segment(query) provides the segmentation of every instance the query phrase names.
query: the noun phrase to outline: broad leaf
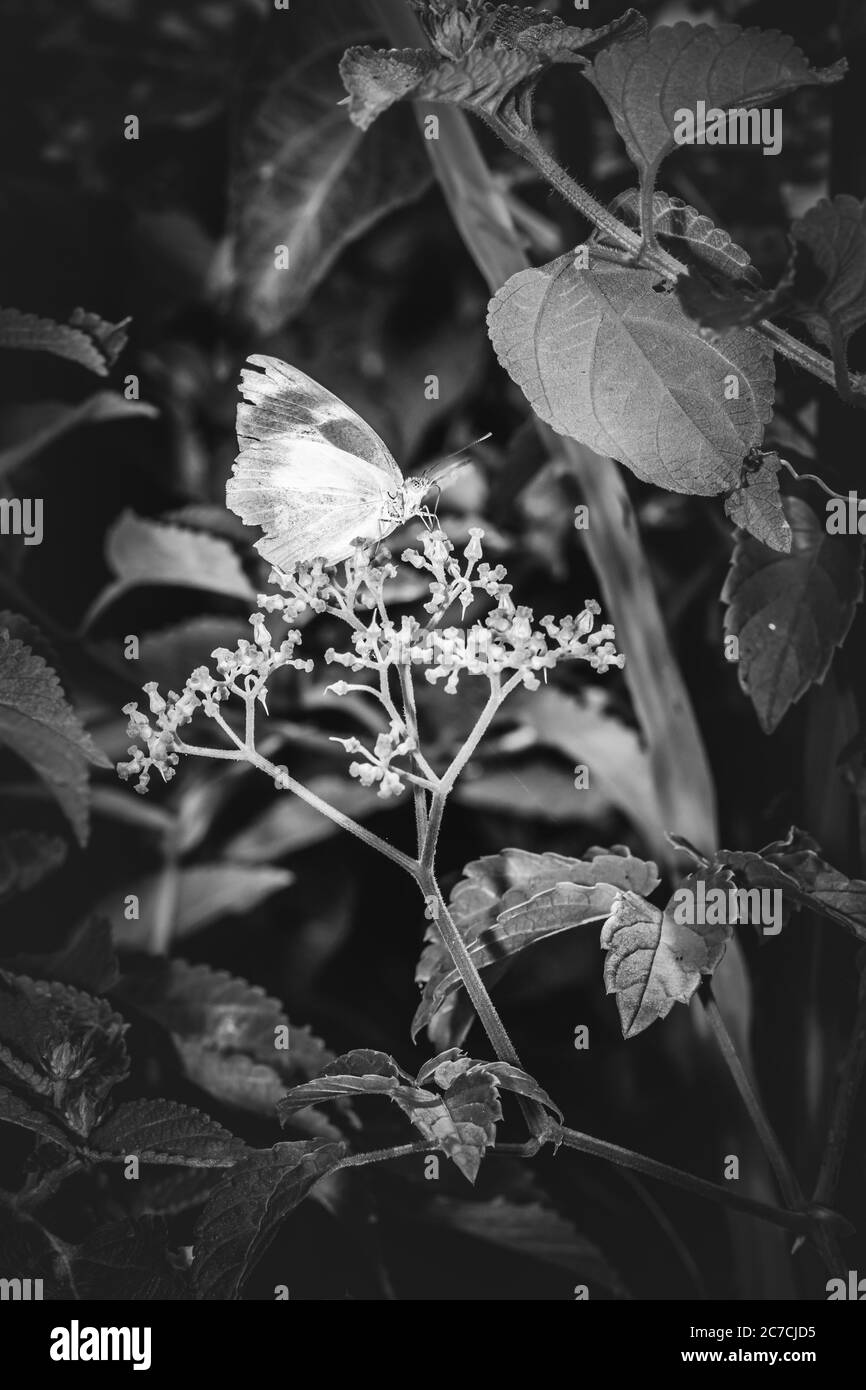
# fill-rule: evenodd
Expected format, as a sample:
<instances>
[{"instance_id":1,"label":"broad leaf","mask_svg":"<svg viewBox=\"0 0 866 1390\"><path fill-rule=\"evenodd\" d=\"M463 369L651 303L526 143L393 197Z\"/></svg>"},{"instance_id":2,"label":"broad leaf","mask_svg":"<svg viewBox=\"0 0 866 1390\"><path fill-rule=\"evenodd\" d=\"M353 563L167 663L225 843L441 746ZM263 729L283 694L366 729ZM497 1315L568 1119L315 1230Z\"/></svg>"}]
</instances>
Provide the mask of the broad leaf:
<instances>
[{"instance_id":1,"label":"broad leaf","mask_svg":"<svg viewBox=\"0 0 866 1390\"><path fill-rule=\"evenodd\" d=\"M224 854L232 860L250 864L266 864L329 838L339 832L334 822L295 796L270 796L264 809L246 826L235 834L224 847ZM365 788L357 780L332 772L323 772L306 779L306 785L320 797L356 821L365 821L372 815L382 811L383 805L375 789ZM388 802L389 807L399 802L399 795Z\"/></svg>"},{"instance_id":2,"label":"broad leaf","mask_svg":"<svg viewBox=\"0 0 866 1390\"><path fill-rule=\"evenodd\" d=\"M277 1235L280 1225L321 1177L328 1172L345 1152L342 1145L305 1142L281 1143L238 1164L212 1194L195 1227L192 1278L197 1297L208 1300L238 1299L255 1267Z\"/></svg>"},{"instance_id":3,"label":"broad leaf","mask_svg":"<svg viewBox=\"0 0 866 1390\"><path fill-rule=\"evenodd\" d=\"M509 850L466 865L465 875L452 892L449 909L478 969L501 963L529 945L566 930L607 917L619 891L626 889L644 895L652 892L659 882L655 864L633 857L620 846L610 851L591 849L583 861L552 854L539 855L520 850ZM424 989L412 1025L413 1037L434 1018L462 982L432 923L427 932L428 939L415 976Z\"/></svg>"},{"instance_id":4,"label":"broad leaf","mask_svg":"<svg viewBox=\"0 0 866 1390\"><path fill-rule=\"evenodd\" d=\"M66 698L56 673L24 643L0 630L0 740L28 763L49 787L69 820L82 846L88 837L88 788L87 763L106 768L111 765L84 729Z\"/></svg>"},{"instance_id":5,"label":"broad leaf","mask_svg":"<svg viewBox=\"0 0 866 1390\"><path fill-rule=\"evenodd\" d=\"M810 270L817 274L819 282L810 297L811 301L797 308L797 316L803 319L814 338L825 345L831 345L833 327L837 328L844 344L866 321L866 203L848 195L841 195L829 200L823 200L794 222L791 229L796 251L804 247L810 255Z\"/></svg>"},{"instance_id":6,"label":"broad leaf","mask_svg":"<svg viewBox=\"0 0 866 1390\"><path fill-rule=\"evenodd\" d=\"M270 1118L287 1085L317 1074L334 1056L306 1027L291 1026L280 1004L258 987L207 966L176 960L140 962L123 978L119 991L121 998L160 1024L171 1036L187 1078L222 1103ZM323 1120L316 1128L332 1137L337 1132ZM279 1045L284 1038L288 1028L288 1049ZM302 1127L309 1130L308 1117L301 1117Z\"/></svg>"},{"instance_id":7,"label":"broad leaf","mask_svg":"<svg viewBox=\"0 0 866 1390\"><path fill-rule=\"evenodd\" d=\"M349 114L354 123L365 130L397 101L406 99L453 103L489 117L495 116L520 93L531 90L544 72L557 63L578 61L577 55L597 51L600 46L643 30L646 24L634 9L599 30L568 26L549 12L472 0L460 9L429 0L417 6L431 42L432 48L381 51L366 47L349 48L341 63L340 72L349 95Z\"/></svg>"},{"instance_id":8,"label":"broad leaf","mask_svg":"<svg viewBox=\"0 0 866 1390\"><path fill-rule=\"evenodd\" d=\"M812 69L792 39L774 30L742 29L735 25L694 25L683 21L672 26L658 25L642 36L620 44L598 55L587 74L607 104L610 114L644 186L652 186L662 160L676 148L677 111L695 111L699 100L709 108L745 108L770 104L803 85L832 83L842 78L847 66L843 61L824 69Z\"/></svg>"},{"instance_id":9,"label":"broad leaf","mask_svg":"<svg viewBox=\"0 0 866 1390\"><path fill-rule=\"evenodd\" d=\"M89 1134L88 1147L97 1154L121 1159L134 1154L142 1163L181 1165L191 1167L230 1168L247 1152L246 1145L209 1116L190 1107L166 1100L134 1100L122 1104Z\"/></svg>"},{"instance_id":10,"label":"broad leaf","mask_svg":"<svg viewBox=\"0 0 866 1390\"><path fill-rule=\"evenodd\" d=\"M824 680L836 648L844 641L862 594L862 540L855 536L829 536L810 506L795 496L785 497L783 505L792 533L791 553L783 556L744 534L737 542L721 599L728 605L725 621L726 632L739 638L738 674L742 689L751 699L764 732L772 733L789 709L815 683Z\"/></svg>"},{"instance_id":11,"label":"broad leaf","mask_svg":"<svg viewBox=\"0 0 866 1390\"><path fill-rule=\"evenodd\" d=\"M48 1113L29 1104L5 1087L0 1085L0 1122L30 1131L40 1139L49 1141L59 1147L67 1150L73 1148L73 1140Z\"/></svg>"},{"instance_id":12,"label":"broad leaf","mask_svg":"<svg viewBox=\"0 0 866 1390\"><path fill-rule=\"evenodd\" d=\"M123 1037L127 1026L105 1001L59 983L34 980L0 971L0 1078L50 1100L55 1111L66 1127L85 1137L99 1120L112 1088L126 1076L129 1064Z\"/></svg>"},{"instance_id":13,"label":"broad leaf","mask_svg":"<svg viewBox=\"0 0 866 1390\"><path fill-rule=\"evenodd\" d=\"M737 485L743 455L759 443L773 407L774 368L771 348L753 334L733 333L712 344L699 336L672 293L666 292L652 272L599 263L593 270L578 270L569 254L541 268L524 270L513 276L491 301L488 319L491 340L502 365L521 388L538 416L559 432L628 465L639 478L677 492L710 495Z\"/></svg>"},{"instance_id":14,"label":"broad leaf","mask_svg":"<svg viewBox=\"0 0 866 1390\"><path fill-rule=\"evenodd\" d=\"M430 166L408 111L393 112L366 136L338 105L342 94L337 62L348 45L379 36L380 28L358 0L329 0L328 5L272 14L260 54L245 81L256 98L243 122L231 173L232 276L242 312L264 333L272 333L299 311L345 248L389 213L419 195L431 180ZM287 249L288 266L276 268L275 247Z\"/></svg>"},{"instance_id":15,"label":"broad leaf","mask_svg":"<svg viewBox=\"0 0 866 1390\"><path fill-rule=\"evenodd\" d=\"M634 1037L658 1019L665 1018L675 1003L688 1003L704 975L710 975L722 959L733 925L727 920L717 924L697 922L693 925L678 922L674 915L674 898L663 911L631 891L618 894L611 914L601 929L601 946L607 953L604 969L605 990L616 995L624 1038ZM708 893L713 887L727 890L733 879L728 871L720 870L710 873L702 871L686 877L678 890L696 891L698 882L705 881Z\"/></svg>"},{"instance_id":16,"label":"broad leaf","mask_svg":"<svg viewBox=\"0 0 866 1390\"><path fill-rule=\"evenodd\" d=\"M727 231L715 225L710 218L679 199L657 189L653 197L654 228L657 236L669 238L675 254L697 263L713 274L722 277L727 286L736 284L760 286L760 277L752 266L748 252L734 242ZM616 197L610 205L610 211L637 231L640 225L639 204L639 189L629 189ZM603 232L595 230L589 239L589 245L607 245L608 240Z\"/></svg>"},{"instance_id":17,"label":"broad leaf","mask_svg":"<svg viewBox=\"0 0 866 1390\"><path fill-rule=\"evenodd\" d=\"M176 1302L189 1297L186 1280L168 1261L166 1230L161 1222L146 1221L116 1221L93 1231L84 1242L71 1251L70 1272L75 1297L81 1301Z\"/></svg>"},{"instance_id":18,"label":"broad leaf","mask_svg":"<svg viewBox=\"0 0 866 1390\"><path fill-rule=\"evenodd\" d=\"M770 453L762 459L757 471L746 476L741 487L735 489L725 498L725 513L733 523L770 548L786 554L791 552L792 544L792 533L784 511L779 485L780 460L778 454Z\"/></svg>"},{"instance_id":19,"label":"broad leaf","mask_svg":"<svg viewBox=\"0 0 866 1390\"><path fill-rule=\"evenodd\" d=\"M789 904L823 915L841 924L860 940L866 942L866 881L850 878L824 860L815 840L792 826L785 840L773 842L758 852L720 850L715 857L718 864L728 867L744 880L747 887L779 889Z\"/></svg>"},{"instance_id":20,"label":"broad leaf","mask_svg":"<svg viewBox=\"0 0 866 1390\"><path fill-rule=\"evenodd\" d=\"M465 1202L446 1197L437 1197L421 1214L428 1215L435 1223L522 1256L567 1270L573 1278L588 1285L591 1297L599 1289L621 1299L629 1297L621 1280L595 1244L578 1232L572 1223L555 1211L539 1202L516 1203L501 1197L485 1202Z\"/></svg>"},{"instance_id":21,"label":"broad leaf","mask_svg":"<svg viewBox=\"0 0 866 1390\"><path fill-rule=\"evenodd\" d=\"M255 601L255 592L231 546L222 539L173 525L137 516L127 510L108 530L105 540L106 560L115 578L92 603L82 623L84 629L88 628L107 607L128 591L139 586L162 585L200 589L246 601Z\"/></svg>"}]
</instances>

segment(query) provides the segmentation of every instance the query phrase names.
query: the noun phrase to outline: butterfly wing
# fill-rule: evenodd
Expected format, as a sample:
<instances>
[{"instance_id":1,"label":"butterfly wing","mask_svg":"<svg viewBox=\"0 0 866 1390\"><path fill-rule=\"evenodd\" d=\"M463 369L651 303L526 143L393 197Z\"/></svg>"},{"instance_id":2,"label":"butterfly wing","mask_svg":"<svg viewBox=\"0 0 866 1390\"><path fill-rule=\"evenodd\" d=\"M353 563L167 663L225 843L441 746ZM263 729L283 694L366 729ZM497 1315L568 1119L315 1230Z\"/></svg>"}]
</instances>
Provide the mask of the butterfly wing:
<instances>
[{"instance_id":1,"label":"butterfly wing","mask_svg":"<svg viewBox=\"0 0 866 1390\"><path fill-rule=\"evenodd\" d=\"M247 363L264 371L243 369L241 387L244 398L238 408L237 429L240 448L227 489L228 506L247 524L259 525L266 534L256 547L264 557L284 568L319 555L334 564L352 552L351 540L361 536L375 541L381 535L388 493L398 491L404 483L393 457L373 430L340 400L300 371L272 357L253 355Z\"/></svg>"}]
</instances>

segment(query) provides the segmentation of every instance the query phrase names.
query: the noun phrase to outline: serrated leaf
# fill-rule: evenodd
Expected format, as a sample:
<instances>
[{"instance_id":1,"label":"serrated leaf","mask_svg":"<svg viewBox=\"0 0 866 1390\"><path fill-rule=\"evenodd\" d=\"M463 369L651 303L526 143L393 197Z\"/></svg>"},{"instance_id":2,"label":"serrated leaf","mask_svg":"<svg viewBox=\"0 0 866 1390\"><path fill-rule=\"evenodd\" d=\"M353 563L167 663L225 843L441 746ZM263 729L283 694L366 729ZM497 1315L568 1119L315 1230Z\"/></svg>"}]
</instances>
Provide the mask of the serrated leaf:
<instances>
[{"instance_id":1,"label":"serrated leaf","mask_svg":"<svg viewBox=\"0 0 866 1390\"><path fill-rule=\"evenodd\" d=\"M100 1227L71 1252L71 1270L75 1297L81 1301L176 1302L189 1297L186 1280L169 1262L167 1255L167 1233L163 1223L144 1220L133 1222L125 1220Z\"/></svg>"},{"instance_id":2,"label":"serrated leaf","mask_svg":"<svg viewBox=\"0 0 866 1390\"><path fill-rule=\"evenodd\" d=\"M0 900L4 900L17 894L26 891L57 870L65 861L67 849L65 841L56 836L28 830L14 830L0 836Z\"/></svg>"},{"instance_id":3,"label":"serrated leaf","mask_svg":"<svg viewBox=\"0 0 866 1390\"><path fill-rule=\"evenodd\" d=\"M659 882L655 864L633 857L619 846L610 851L590 849L584 861L553 854L538 854L512 849L468 864L450 898L450 911L478 969L503 962L524 948L550 936L608 916L618 892L626 888L645 895L652 892ZM432 923L427 934L428 940L416 971L416 980L425 987L412 1024L413 1038L442 1009L453 992L461 987L461 980Z\"/></svg>"},{"instance_id":4,"label":"serrated leaf","mask_svg":"<svg viewBox=\"0 0 866 1390\"><path fill-rule=\"evenodd\" d=\"M792 545L792 533L783 508L779 485L780 460L778 454L770 453L764 457L758 469L745 478L742 486L733 490L725 499L725 513L733 523L773 550L790 553Z\"/></svg>"},{"instance_id":5,"label":"serrated leaf","mask_svg":"<svg viewBox=\"0 0 866 1390\"><path fill-rule=\"evenodd\" d=\"M642 185L651 185L664 158L675 149L676 113L682 110L696 111L698 101L704 101L708 108L744 108L767 105L803 85L832 83L842 78L847 66L843 61L825 69L812 69L792 39L774 30L746 29L735 26L682 23L656 26L645 35L629 40L599 54L586 74L603 98L630 157L641 174Z\"/></svg>"},{"instance_id":6,"label":"serrated leaf","mask_svg":"<svg viewBox=\"0 0 866 1390\"><path fill-rule=\"evenodd\" d=\"M127 328L132 318L127 317L115 324L103 319L100 315L77 307L70 316L69 322L71 326L85 333L96 345L103 355L107 368L112 367L127 345L128 339Z\"/></svg>"},{"instance_id":7,"label":"serrated leaf","mask_svg":"<svg viewBox=\"0 0 866 1390\"><path fill-rule=\"evenodd\" d=\"M604 968L605 992L616 995L624 1038L634 1037L659 1019L664 1019L676 1002L688 1003L704 975L711 975L721 960L732 929L730 922L684 924L677 921L673 912L676 893L663 911L631 891L618 894L611 914L602 927L601 946L607 953ZM728 887L732 880L728 870L700 871L685 878L677 891L694 892L699 881L706 882L707 889Z\"/></svg>"},{"instance_id":8,"label":"serrated leaf","mask_svg":"<svg viewBox=\"0 0 866 1390\"><path fill-rule=\"evenodd\" d=\"M717 863L726 866L744 879L748 887L779 889L790 904L826 916L842 925L860 940L866 942L866 881L850 878L824 860L815 840L792 826L786 839L773 842L757 852L720 850L715 857Z\"/></svg>"},{"instance_id":9,"label":"serrated leaf","mask_svg":"<svg viewBox=\"0 0 866 1390\"><path fill-rule=\"evenodd\" d=\"M28 763L49 787L69 820L80 843L86 843L88 832L88 790L87 763L106 768L111 765L104 754L97 748L67 701L57 675L40 656L19 640L0 632L0 740Z\"/></svg>"},{"instance_id":10,"label":"serrated leaf","mask_svg":"<svg viewBox=\"0 0 866 1390\"><path fill-rule=\"evenodd\" d=\"M452 8L439 14L433 5L418 7L432 44L430 49L376 50L369 47L349 47L339 67L347 91L350 119L364 131L397 101L408 99L453 103L489 117L497 115L507 101L532 88L544 72L557 63L578 61L578 56L645 29L645 21L634 9L597 30L568 26L549 12L472 0L460 16Z\"/></svg>"},{"instance_id":11,"label":"serrated leaf","mask_svg":"<svg viewBox=\"0 0 866 1390\"><path fill-rule=\"evenodd\" d=\"M520 1068L504 1062L484 1063L487 1072L496 1078L500 1089L507 1090L536 1102L552 1112L563 1122L565 1117L560 1109L534 1078Z\"/></svg>"},{"instance_id":12,"label":"serrated leaf","mask_svg":"<svg viewBox=\"0 0 866 1390\"><path fill-rule=\"evenodd\" d=\"M810 254L810 269L817 273L820 282L809 296L812 302L797 308L797 316L803 320L815 339L826 345L831 345L833 325L837 326L844 344L866 321L866 204L849 195L841 195L829 200L824 199L791 225L791 233L796 249L805 247Z\"/></svg>"},{"instance_id":13,"label":"serrated leaf","mask_svg":"<svg viewBox=\"0 0 866 1390\"><path fill-rule=\"evenodd\" d=\"M73 1145L70 1136L46 1113L30 1105L5 1087L0 1086L0 1121L30 1131L41 1139L49 1141L64 1149L71 1149Z\"/></svg>"},{"instance_id":14,"label":"serrated leaf","mask_svg":"<svg viewBox=\"0 0 866 1390\"><path fill-rule=\"evenodd\" d=\"M227 973L180 960L139 962L121 981L119 996L165 1028L170 1033L187 1078L222 1103L272 1118L287 1085L317 1074L334 1056L308 1028L291 1025L279 1002L259 988ZM288 1027L289 1049L275 1046ZM317 1128L333 1138L337 1132L324 1122ZM307 1117L303 1117L303 1127L308 1129Z\"/></svg>"},{"instance_id":15,"label":"serrated leaf","mask_svg":"<svg viewBox=\"0 0 866 1390\"><path fill-rule=\"evenodd\" d=\"M55 951L39 955L21 954L0 962L0 966L14 973L44 980L54 980L94 994L106 993L117 981L118 969L110 925L105 918L90 916L83 920L73 931L65 943Z\"/></svg>"},{"instance_id":16,"label":"serrated leaf","mask_svg":"<svg viewBox=\"0 0 866 1390\"><path fill-rule=\"evenodd\" d=\"M95 598L82 622L82 629L90 627L98 616L120 596L139 586L165 585L199 589L246 601L255 601L255 590L245 575L237 555L226 541L206 534L138 516L127 509L108 530L105 540L106 561L116 578Z\"/></svg>"},{"instance_id":17,"label":"serrated leaf","mask_svg":"<svg viewBox=\"0 0 866 1390\"><path fill-rule=\"evenodd\" d=\"M283 1221L305 1197L310 1189L345 1153L343 1145L310 1142L280 1143L237 1165L212 1194L195 1227L192 1278L197 1297L209 1300L237 1300L255 1267L275 1237Z\"/></svg>"},{"instance_id":18,"label":"serrated leaf","mask_svg":"<svg viewBox=\"0 0 866 1390\"><path fill-rule=\"evenodd\" d=\"M523 391L537 415L557 431L628 465L639 478L676 492L711 495L737 484L743 456L759 443L773 407L774 366L771 348L753 334L733 333L712 344L699 336L672 293L658 290L654 273L601 263L591 270L577 270L570 254L539 268L520 271L491 300L487 325L499 361ZM739 398L726 400L726 379L737 378Z\"/></svg>"},{"instance_id":19,"label":"serrated leaf","mask_svg":"<svg viewBox=\"0 0 866 1390\"><path fill-rule=\"evenodd\" d=\"M188 1106L162 1099L125 1102L116 1108L106 1121L96 1127L89 1136L88 1148L96 1153L120 1158L135 1154L143 1163L181 1165L190 1167L217 1168L232 1167L247 1151L246 1145L209 1116Z\"/></svg>"},{"instance_id":20,"label":"serrated leaf","mask_svg":"<svg viewBox=\"0 0 866 1390\"><path fill-rule=\"evenodd\" d=\"M739 638L738 676L742 689L751 699L764 732L772 733L790 707L814 684L823 681L836 649L845 638L862 595L862 539L856 536L829 536L814 511L800 499L791 495L782 502L793 535L790 555L779 555L745 534L737 541L721 598L728 605L724 631Z\"/></svg>"},{"instance_id":21,"label":"serrated leaf","mask_svg":"<svg viewBox=\"0 0 866 1390\"><path fill-rule=\"evenodd\" d=\"M516 1203L501 1197L485 1202L464 1202L444 1197L433 1199L428 1210L435 1223L525 1257L568 1270L574 1278L586 1283L591 1291L600 1288L619 1298L629 1297L621 1280L595 1244L579 1233L570 1221L540 1202Z\"/></svg>"},{"instance_id":22,"label":"serrated leaf","mask_svg":"<svg viewBox=\"0 0 866 1390\"><path fill-rule=\"evenodd\" d=\"M500 1083L511 1089L536 1087L540 1095L545 1095L533 1080L518 1069L507 1069L502 1081L493 1066L450 1053L437 1059L433 1073L428 1066L422 1069L425 1078L432 1074L444 1094L439 1096L419 1085L388 1054L362 1049L336 1059L319 1077L290 1091L278 1107L282 1119L287 1119L304 1106L364 1095L382 1096L396 1103L431 1146L443 1150L472 1184L475 1180L487 1146L495 1142L495 1127L502 1114L497 1095ZM554 1108L548 1097L545 1103Z\"/></svg>"},{"instance_id":23,"label":"serrated leaf","mask_svg":"<svg viewBox=\"0 0 866 1390\"><path fill-rule=\"evenodd\" d=\"M42 1097L49 1097L57 1115L73 1133L86 1136L99 1120L112 1088L126 1076L129 1064L123 1037L127 1026L107 1002L60 983L35 980L0 970L0 1075Z\"/></svg>"},{"instance_id":24,"label":"serrated leaf","mask_svg":"<svg viewBox=\"0 0 866 1390\"><path fill-rule=\"evenodd\" d=\"M107 375L106 355L83 328L60 323L12 308L0 309L0 348L48 352L76 363L101 376Z\"/></svg>"},{"instance_id":25,"label":"serrated leaf","mask_svg":"<svg viewBox=\"0 0 866 1390\"><path fill-rule=\"evenodd\" d=\"M752 266L748 252L734 242L727 231L716 226L709 217L677 198L657 189L653 196L653 216L656 235L670 239L677 254L696 260L710 271L723 276L728 286L736 283L760 286L760 277ZM627 189L610 203L610 211L636 231L640 225L640 195L638 189ZM606 235L597 229L590 236L588 245L609 245ZM687 277L680 277L676 287Z\"/></svg>"},{"instance_id":26,"label":"serrated leaf","mask_svg":"<svg viewBox=\"0 0 866 1390\"><path fill-rule=\"evenodd\" d=\"M273 333L302 307L346 247L391 212L420 195L431 179L430 165L414 131L410 112L392 112L367 138L338 105L343 92L336 64L347 46L378 35L379 27L357 0L332 0L311 11L273 14L258 59L246 77L246 89L258 97L242 125L230 179L230 230L233 240L232 281L242 312L263 333ZM276 267L276 246L286 247L288 265Z\"/></svg>"}]
</instances>

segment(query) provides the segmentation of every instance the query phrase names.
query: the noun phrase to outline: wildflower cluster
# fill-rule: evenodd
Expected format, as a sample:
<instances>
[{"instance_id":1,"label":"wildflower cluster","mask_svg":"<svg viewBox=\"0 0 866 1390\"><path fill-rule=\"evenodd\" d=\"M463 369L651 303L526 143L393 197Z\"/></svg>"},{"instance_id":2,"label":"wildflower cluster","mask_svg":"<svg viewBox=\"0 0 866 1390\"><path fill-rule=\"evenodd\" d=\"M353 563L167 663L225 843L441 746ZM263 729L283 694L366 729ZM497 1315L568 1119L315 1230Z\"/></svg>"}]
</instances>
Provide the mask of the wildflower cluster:
<instances>
[{"instance_id":1,"label":"wildflower cluster","mask_svg":"<svg viewBox=\"0 0 866 1390\"><path fill-rule=\"evenodd\" d=\"M582 660L601 673L624 662L615 649L611 625L595 626L600 606L590 599L577 616L535 618L531 609L514 604L504 567L483 562L482 531L473 527L460 557L446 534L436 527L421 532L420 548L404 550L401 562L426 577L428 598L422 607L427 619L404 614L397 622L388 615L388 585L399 573L386 552L375 559L362 547L346 562L343 572L318 560L297 567L291 574L272 573L278 592L258 597L261 611L252 615L253 641L241 641L234 653L221 648L214 652L218 677L202 667L193 672L182 693L162 697L153 683L144 687L150 701L150 718L129 704L130 735L145 747L132 746L129 760L117 769L123 778L137 777L136 790L146 791L152 766L167 780L173 775L180 754L201 751L184 743L179 732L199 708L222 727L240 754L253 753L250 711L256 700L265 707L267 680L273 671L286 664L310 672L313 663L294 656L301 634L292 629L278 650L274 648L264 615L275 614L291 625L312 614L327 614L347 624L351 641L347 650L327 649L324 659L362 677L358 682L341 680L328 687L337 697L356 692L372 696L381 706L386 726L369 749L357 738L338 739L353 758L348 773L386 798L402 791L407 780L432 790L438 779L421 754L414 710L413 671L421 667L426 680L455 695L462 676L486 678L494 706L520 685L532 691L564 660ZM221 706L233 694L247 702L247 741L243 744L222 716ZM466 626L446 625L447 616L456 609L464 621L471 607L478 616ZM391 686L396 676L400 698Z\"/></svg>"}]
</instances>

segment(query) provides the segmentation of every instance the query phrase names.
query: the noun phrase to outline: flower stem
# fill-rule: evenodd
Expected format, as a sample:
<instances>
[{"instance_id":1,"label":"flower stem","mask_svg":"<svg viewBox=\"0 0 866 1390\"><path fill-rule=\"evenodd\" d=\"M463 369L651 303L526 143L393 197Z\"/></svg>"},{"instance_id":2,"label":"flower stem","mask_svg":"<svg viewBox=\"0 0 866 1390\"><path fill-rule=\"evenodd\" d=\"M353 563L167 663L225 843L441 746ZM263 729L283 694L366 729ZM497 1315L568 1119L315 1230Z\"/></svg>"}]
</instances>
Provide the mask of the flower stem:
<instances>
[{"instance_id":1,"label":"flower stem","mask_svg":"<svg viewBox=\"0 0 866 1390\"><path fill-rule=\"evenodd\" d=\"M831 1205L834 1199L843 1163L848 1135L861 1083L866 1067L866 976L861 985L860 1000L854 1027L843 1062L836 1093L825 1150L821 1162L813 1200L817 1203Z\"/></svg>"}]
</instances>

